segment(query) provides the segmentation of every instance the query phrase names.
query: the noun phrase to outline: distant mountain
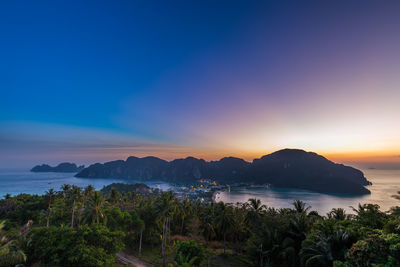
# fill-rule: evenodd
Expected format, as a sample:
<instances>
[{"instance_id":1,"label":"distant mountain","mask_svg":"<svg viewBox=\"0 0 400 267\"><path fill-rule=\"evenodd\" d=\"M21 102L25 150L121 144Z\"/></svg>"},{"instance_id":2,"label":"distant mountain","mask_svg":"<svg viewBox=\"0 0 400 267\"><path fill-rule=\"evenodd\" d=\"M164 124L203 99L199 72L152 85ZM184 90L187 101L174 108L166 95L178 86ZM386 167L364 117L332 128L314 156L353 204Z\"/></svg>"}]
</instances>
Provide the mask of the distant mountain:
<instances>
[{"instance_id":1,"label":"distant mountain","mask_svg":"<svg viewBox=\"0 0 400 267\"><path fill-rule=\"evenodd\" d=\"M73 163L69 163L65 162L66 163L61 163L58 165L54 167L50 166L46 164L38 165L34 167L29 171L33 172L78 172L84 169L84 165L78 167L77 165Z\"/></svg>"},{"instance_id":2,"label":"distant mountain","mask_svg":"<svg viewBox=\"0 0 400 267\"><path fill-rule=\"evenodd\" d=\"M121 178L143 180L162 180L170 182L190 183L202 179L211 179L221 183L247 182L257 184L270 184L275 187L297 188L327 193L370 194L369 190L364 187L371 184L364 176L362 172L354 168L334 163L315 153L296 149L284 149L254 160L250 163L239 158L228 157L215 161L208 162L204 160L191 157L167 161L154 157L130 157L125 161L121 160L109 162L103 164L97 163L86 168L79 172L75 177L97 178Z\"/></svg>"},{"instance_id":3,"label":"distant mountain","mask_svg":"<svg viewBox=\"0 0 400 267\"><path fill-rule=\"evenodd\" d=\"M262 157L258 159L253 160L252 166L250 170L249 175L255 183L261 183L265 181L277 187L285 187L289 183L290 187L328 193L370 194L370 191L363 186L371 184L360 170L341 164L336 164L322 156L312 152L306 152L302 150L288 149L284 149Z\"/></svg>"}]
</instances>

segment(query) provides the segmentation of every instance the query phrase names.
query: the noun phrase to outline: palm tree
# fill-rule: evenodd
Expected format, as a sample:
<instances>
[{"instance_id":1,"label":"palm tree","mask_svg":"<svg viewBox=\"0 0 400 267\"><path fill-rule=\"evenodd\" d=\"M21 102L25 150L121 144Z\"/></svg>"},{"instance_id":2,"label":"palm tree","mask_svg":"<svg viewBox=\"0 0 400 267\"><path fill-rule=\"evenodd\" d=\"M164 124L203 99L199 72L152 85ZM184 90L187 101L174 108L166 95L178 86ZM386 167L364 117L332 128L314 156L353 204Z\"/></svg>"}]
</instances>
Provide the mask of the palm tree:
<instances>
[{"instance_id":1,"label":"palm tree","mask_svg":"<svg viewBox=\"0 0 400 267\"><path fill-rule=\"evenodd\" d=\"M89 184L84 190L84 195L87 195L85 196L90 197L93 193L95 190L95 188L93 187L94 186Z\"/></svg>"},{"instance_id":2,"label":"palm tree","mask_svg":"<svg viewBox=\"0 0 400 267\"><path fill-rule=\"evenodd\" d=\"M289 237L283 238L276 229L271 237L271 244L272 244L270 249L265 251L264 254L267 258L267 262L268 266L295 266L296 254L295 241Z\"/></svg>"},{"instance_id":3,"label":"palm tree","mask_svg":"<svg viewBox=\"0 0 400 267\"><path fill-rule=\"evenodd\" d=\"M347 217L345 210L342 208L333 208L327 215L329 219L340 220L345 220Z\"/></svg>"},{"instance_id":4,"label":"palm tree","mask_svg":"<svg viewBox=\"0 0 400 267\"><path fill-rule=\"evenodd\" d=\"M325 266L329 267L332 266L333 258L328 243L324 241L318 241L310 246L303 249L300 253L301 262L302 266L309 267L313 267L313 266L317 267L321 266L321 267Z\"/></svg>"},{"instance_id":5,"label":"palm tree","mask_svg":"<svg viewBox=\"0 0 400 267\"><path fill-rule=\"evenodd\" d=\"M134 209L130 213L131 217L131 221L129 227L130 232L137 232L135 233L139 234L139 256L141 256L142 244L143 232L145 228L145 224L144 222L139 216Z\"/></svg>"},{"instance_id":6,"label":"palm tree","mask_svg":"<svg viewBox=\"0 0 400 267\"><path fill-rule=\"evenodd\" d=\"M1 246L0 247L0 266L14 266L21 263L25 262L27 258L24 252L12 244L6 244Z\"/></svg>"},{"instance_id":7,"label":"palm tree","mask_svg":"<svg viewBox=\"0 0 400 267\"><path fill-rule=\"evenodd\" d=\"M88 204L85 211L86 215L86 220L91 221L91 223L97 223L104 222L106 219L104 212L104 208L106 203L104 198L99 191L95 191L92 197L90 198L89 199Z\"/></svg>"},{"instance_id":8,"label":"palm tree","mask_svg":"<svg viewBox=\"0 0 400 267\"><path fill-rule=\"evenodd\" d=\"M256 212L259 213L260 213L266 209L266 205L262 205L260 199L250 198L248 201L249 206L251 210Z\"/></svg>"},{"instance_id":9,"label":"palm tree","mask_svg":"<svg viewBox=\"0 0 400 267\"><path fill-rule=\"evenodd\" d=\"M151 238L152 237L158 237L159 225L159 215L157 210L154 204L154 200L147 201L143 201L143 199L139 198L140 202L139 206L136 210L138 216L143 222L143 229L141 229L139 239L139 247L141 250L141 243L140 241L143 240L143 236L147 234L147 237Z\"/></svg>"},{"instance_id":10,"label":"palm tree","mask_svg":"<svg viewBox=\"0 0 400 267\"><path fill-rule=\"evenodd\" d=\"M221 203L218 203L217 211L216 224L218 231L223 234L224 250L224 255L226 255L226 234L227 234L229 230L231 230L234 223L232 215L232 213L229 206L225 205L223 202L219 202Z\"/></svg>"},{"instance_id":11,"label":"palm tree","mask_svg":"<svg viewBox=\"0 0 400 267\"><path fill-rule=\"evenodd\" d=\"M71 196L73 201L72 206L72 213L71 224L71 228L75 227L74 226L75 212L77 208L78 205L77 204L81 196L81 189L78 187L74 185L71 190Z\"/></svg>"},{"instance_id":12,"label":"palm tree","mask_svg":"<svg viewBox=\"0 0 400 267\"><path fill-rule=\"evenodd\" d=\"M366 226L377 229L383 227L387 218L387 214L384 213L379 210L379 205L375 204L362 204L364 205L359 204L357 209L351 206L350 206L356 214L355 219L363 225Z\"/></svg>"},{"instance_id":13,"label":"palm tree","mask_svg":"<svg viewBox=\"0 0 400 267\"><path fill-rule=\"evenodd\" d=\"M297 254L300 250L302 246L302 242L306 239L306 234L309 230L310 226L310 221L305 212L303 213L295 213L292 219L290 220L289 227L288 231L286 232L287 236L291 238L293 241L293 246L296 252L295 262L298 262L298 259Z\"/></svg>"},{"instance_id":14,"label":"palm tree","mask_svg":"<svg viewBox=\"0 0 400 267\"><path fill-rule=\"evenodd\" d=\"M161 250L163 264L161 265L165 266L165 252L167 244L167 240L169 225L170 223L169 218L172 214L174 209L175 209L174 200L174 194L171 190L167 192L163 193L160 199L161 200L156 203L156 209L158 213L162 219L162 226L163 224L162 231L162 245Z\"/></svg>"},{"instance_id":15,"label":"palm tree","mask_svg":"<svg viewBox=\"0 0 400 267\"><path fill-rule=\"evenodd\" d=\"M117 189L113 187L112 189L111 187L110 197L111 203L115 204L121 201L122 199L122 197L120 193Z\"/></svg>"},{"instance_id":16,"label":"palm tree","mask_svg":"<svg viewBox=\"0 0 400 267\"><path fill-rule=\"evenodd\" d=\"M64 200L66 198L67 194L71 187L69 184L63 184L61 187Z\"/></svg>"},{"instance_id":17,"label":"palm tree","mask_svg":"<svg viewBox=\"0 0 400 267\"><path fill-rule=\"evenodd\" d=\"M142 248L143 232L145 228L145 225L143 220L141 220L141 223L138 228L138 231L140 231L139 243L139 247L138 254L139 252L139 257L141 256Z\"/></svg>"},{"instance_id":18,"label":"palm tree","mask_svg":"<svg viewBox=\"0 0 400 267\"><path fill-rule=\"evenodd\" d=\"M358 215L359 215L366 210L366 204L363 204L363 205L360 203L359 203L357 208L356 208L352 206L350 206L351 209Z\"/></svg>"},{"instance_id":19,"label":"palm tree","mask_svg":"<svg viewBox=\"0 0 400 267\"><path fill-rule=\"evenodd\" d=\"M88 202L87 204L89 197L90 199L93 195L94 190L95 190L93 186L92 185L88 185L83 191L81 203L82 203L78 211L78 226L80 226L81 221L83 216L82 216L86 209Z\"/></svg>"},{"instance_id":20,"label":"palm tree","mask_svg":"<svg viewBox=\"0 0 400 267\"><path fill-rule=\"evenodd\" d=\"M264 266L264 257L269 257L269 251L267 250L263 250L263 245L262 242L257 250L256 250L257 252L260 256L260 261L259 259L260 265L262 267ZM271 265L270 264L269 260L267 260L267 266Z\"/></svg>"},{"instance_id":21,"label":"palm tree","mask_svg":"<svg viewBox=\"0 0 400 267\"><path fill-rule=\"evenodd\" d=\"M48 207L46 217L46 227L49 227L51 211L51 204L52 204L54 199L55 193L53 189L49 189L45 194L48 202Z\"/></svg>"},{"instance_id":22,"label":"palm tree","mask_svg":"<svg viewBox=\"0 0 400 267\"><path fill-rule=\"evenodd\" d=\"M350 248L354 241L350 234L347 230L341 229L336 229L332 234L328 234L321 232L314 234L313 238L304 242L303 247L300 253L301 261L302 265L307 267L312 266L332 266L334 260L344 260L346 251Z\"/></svg>"},{"instance_id":23,"label":"palm tree","mask_svg":"<svg viewBox=\"0 0 400 267\"><path fill-rule=\"evenodd\" d=\"M253 235L248 241L248 249L256 253L259 257L258 261L258 265L261 267L270 266L268 267L285 266L296 266L297 253L296 248L296 242L286 234L277 229L265 226L267 227L261 227Z\"/></svg>"},{"instance_id":24,"label":"palm tree","mask_svg":"<svg viewBox=\"0 0 400 267\"><path fill-rule=\"evenodd\" d=\"M295 260L297 255L296 253L295 242L292 238L287 237L282 240L282 242L277 247L279 251L278 258L279 256L279 261L277 262L286 262L285 266L295 266Z\"/></svg>"},{"instance_id":25,"label":"palm tree","mask_svg":"<svg viewBox=\"0 0 400 267\"><path fill-rule=\"evenodd\" d=\"M137 195L135 191L130 191L132 192L128 192L124 194L123 193L124 210L129 210L134 209L137 203Z\"/></svg>"},{"instance_id":26,"label":"palm tree","mask_svg":"<svg viewBox=\"0 0 400 267\"><path fill-rule=\"evenodd\" d=\"M305 238L305 233L308 232L308 231L310 227L307 216L303 213L299 213L301 214L295 214L291 221L290 220L289 229L289 233L292 233L294 236L299 237Z\"/></svg>"},{"instance_id":27,"label":"palm tree","mask_svg":"<svg viewBox=\"0 0 400 267\"><path fill-rule=\"evenodd\" d=\"M251 225L251 227L258 227L260 224L258 222L264 212L266 208L266 206L261 204L261 203L260 199L250 198L246 204L245 207L248 209L246 215L245 221L246 223Z\"/></svg>"},{"instance_id":28,"label":"palm tree","mask_svg":"<svg viewBox=\"0 0 400 267\"><path fill-rule=\"evenodd\" d=\"M182 253L179 253L177 256L177 261L174 261L174 266L179 267L188 267L195 266L195 262L197 261L198 257L196 256L192 258L191 259L189 255L185 257Z\"/></svg>"},{"instance_id":29,"label":"palm tree","mask_svg":"<svg viewBox=\"0 0 400 267\"><path fill-rule=\"evenodd\" d=\"M347 249L350 248L355 241L355 238L350 234L352 233L348 231L340 228L341 229L336 229L336 230L332 235L328 237L328 244L329 242L331 248L332 254L335 260L344 260Z\"/></svg>"},{"instance_id":30,"label":"palm tree","mask_svg":"<svg viewBox=\"0 0 400 267\"><path fill-rule=\"evenodd\" d=\"M2 243L4 239L5 238L0 235L0 266L14 266L21 263L25 262L27 257L26 256L24 252L16 247L11 241L3 243ZM5 224L5 222L4 221L0 221L0 231L2 230Z\"/></svg>"},{"instance_id":31,"label":"palm tree","mask_svg":"<svg viewBox=\"0 0 400 267\"><path fill-rule=\"evenodd\" d=\"M192 209L191 202L186 198L181 202L179 204L179 210L178 214L180 215L181 223L180 232L181 236L183 234L185 218L190 214Z\"/></svg>"},{"instance_id":32,"label":"palm tree","mask_svg":"<svg viewBox=\"0 0 400 267\"><path fill-rule=\"evenodd\" d=\"M300 200L295 200L292 204L294 207L296 211L296 212L301 213L307 213L308 211L311 207L312 206L306 206L308 205L304 202Z\"/></svg>"},{"instance_id":33,"label":"palm tree","mask_svg":"<svg viewBox=\"0 0 400 267\"><path fill-rule=\"evenodd\" d=\"M202 230L203 234L204 237L206 242L210 241L215 235L216 233L214 225L215 218L214 213L214 209L210 206L212 205L207 205L205 208L204 214L201 214L200 219L201 224L200 226Z\"/></svg>"}]
</instances>

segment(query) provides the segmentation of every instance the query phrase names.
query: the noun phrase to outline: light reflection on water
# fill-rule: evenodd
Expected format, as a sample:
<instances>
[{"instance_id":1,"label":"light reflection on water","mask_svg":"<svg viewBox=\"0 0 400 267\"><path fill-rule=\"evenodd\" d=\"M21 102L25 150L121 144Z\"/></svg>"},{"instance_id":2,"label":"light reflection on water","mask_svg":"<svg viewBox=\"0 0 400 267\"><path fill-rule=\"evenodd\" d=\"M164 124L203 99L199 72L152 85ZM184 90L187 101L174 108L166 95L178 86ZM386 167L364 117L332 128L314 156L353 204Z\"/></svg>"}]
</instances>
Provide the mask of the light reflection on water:
<instances>
[{"instance_id":1,"label":"light reflection on water","mask_svg":"<svg viewBox=\"0 0 400 267\"><path fill-rule=\"evenodd\" d=\"M374 184L367 187L371 191L371 195L357 196L324 194L302 190L281 188L250 188L232 189L230 193L226 191L216 194L216 201L222 201L228 203L246 202L250 198L255 198L260 199L262 203L270 207L283 208L292 207L291 203L297 199L301 200L312 206L312 210L315 210L322 214L329 212L332 208L336 208L340 207L344 208L349 212L353 212L349 206L357 207L359 203L363 204L368 203L378 204L383 211L387 211L393 206L400 205L400 201L391 196L400 190L400 170L363 170L368 180Z\"/></svg>"},{"instance_id":2,"label":"light reflection on water","mask_svg":"<svg viewBox=\"0 0 400 267\"><path fill-rule=\"evenodd\" d=\"M350 206L356 206L360 203L372 203L380 205L382 210L386 211L393 206L400 205L400 201L390 197L400 190L400 170L364 170L365 176L374 184L368 187L372 195L356 196L323 194L319 193L302 190L281 188L267 189L261 188L243 189L233 189L230 193L225 191L219 193L216 197L216 201L223 201L229 203L245 202L250 198L258 198L265 204L270 207L280 208L291 207L291 203L296 199L302 200L312 206L312 209L324 214L335 207L341 207L351 212ZM80 187L84 187L90 184L99 190L105 185L113 183L134 183L143 181L121 179L99 178L79 178L73 177L75 173L33 173L26 170L0 170L0 199L7 193L14 195L21 193L42 194L50 188L57 190L64 184L73 184ZM144 182L151 187L167 190L173 187L169 184L164 182Z\"/></svg>"}]
</instances>

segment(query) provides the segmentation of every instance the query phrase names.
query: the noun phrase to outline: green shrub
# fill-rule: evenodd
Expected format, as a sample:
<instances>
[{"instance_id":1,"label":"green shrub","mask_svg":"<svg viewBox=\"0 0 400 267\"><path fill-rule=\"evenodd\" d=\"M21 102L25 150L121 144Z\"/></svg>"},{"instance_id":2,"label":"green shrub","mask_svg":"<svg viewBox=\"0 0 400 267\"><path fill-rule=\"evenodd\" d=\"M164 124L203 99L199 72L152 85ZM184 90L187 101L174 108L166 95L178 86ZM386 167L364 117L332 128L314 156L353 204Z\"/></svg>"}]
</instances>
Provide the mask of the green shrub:
<instances>
[{"instance_id":1,"label":"green shrub","mask_svg":"<svg viewBox=\"0 0 400 267\"><path fill-rule=\"evenodd\" d=\"M40 261L42 266L80 266L84 267L95 266L102 266L110 264L114 261L115 253L122 249L123 245L122 240L123 236L123 232L112 232L102 225L95 225L89 226L85 225L80 227L76 230L66 227L42 227L33 229L28 242L28 258L30 262Z\"/></svg>"},{"instance_id":2,"label":"green shrub","mask_svg":"<svg viewBox=\"0 0 400 267\"><path fill-rule=\"evenodd\" d=\"M357 266L362 267L367 266L371 266L375 264L384 264L388 261L389 251L389 245L381 235L375 234L370 234L366 239L356 242L349 250L347 254L347 262L352 266Z\"/></svg>"},{"instance_id":3,"label":"green shrub","mask_svg":"<svg viewBox=\"0 0 400 267\"><path fill-rule=\"evenodd\" d=\"M184 241L178 243L177 251L176 255L174 259L178 264L179 265L184 265L184 263L191 263L191 265L199 265L204 258L204 247L200 244L194 241Z\"/></svg>"}]
</instances>

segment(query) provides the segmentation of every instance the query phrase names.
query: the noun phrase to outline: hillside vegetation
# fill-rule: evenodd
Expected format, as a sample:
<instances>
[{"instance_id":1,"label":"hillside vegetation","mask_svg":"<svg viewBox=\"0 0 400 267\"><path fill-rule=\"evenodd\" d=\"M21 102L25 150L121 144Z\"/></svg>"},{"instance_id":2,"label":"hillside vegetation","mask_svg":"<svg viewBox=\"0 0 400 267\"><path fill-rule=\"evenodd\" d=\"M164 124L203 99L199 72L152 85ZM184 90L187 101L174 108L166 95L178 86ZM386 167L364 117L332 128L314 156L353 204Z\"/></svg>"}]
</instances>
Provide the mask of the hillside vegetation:
<instances>
[{"instance_id":1,"label":"hillside vegetation","mask_svg":"<svg viewBox=\"0 0 400 267\"><path fill-rule=\"evenodd\" d=\"M41 196L25 194L12 197L8 195L0 201L0 266L14 266L20 263L30 266L38 263L43 266L119 266L115 255L121 251L155 266L328 266L400 266L400 207L394 207L388 212L382 212L377 205L369 204L354 207L354 214L347 214L343 208L336 208L327 214L319 214L305 203L299 200L294 202L292 208L280 209L264 206L258 199L251 199L246 203L235 205L221 203L204 203L189 199L178 200L171 191L167 192L156 190L145 195L134 191L122 193L113 188L104 194L89 186L82 189L75 186L64 185L59 191L50 190Z\"/></svg>"}]
</instances>

